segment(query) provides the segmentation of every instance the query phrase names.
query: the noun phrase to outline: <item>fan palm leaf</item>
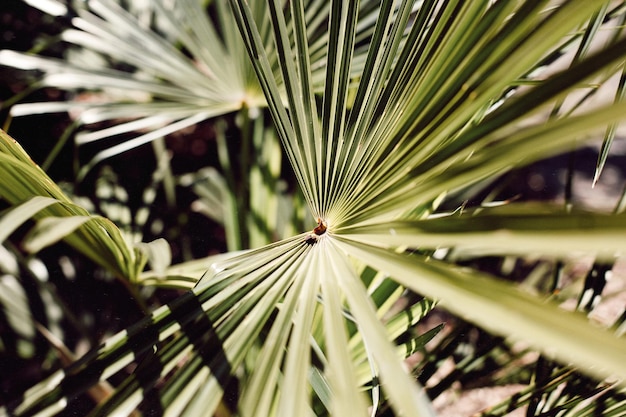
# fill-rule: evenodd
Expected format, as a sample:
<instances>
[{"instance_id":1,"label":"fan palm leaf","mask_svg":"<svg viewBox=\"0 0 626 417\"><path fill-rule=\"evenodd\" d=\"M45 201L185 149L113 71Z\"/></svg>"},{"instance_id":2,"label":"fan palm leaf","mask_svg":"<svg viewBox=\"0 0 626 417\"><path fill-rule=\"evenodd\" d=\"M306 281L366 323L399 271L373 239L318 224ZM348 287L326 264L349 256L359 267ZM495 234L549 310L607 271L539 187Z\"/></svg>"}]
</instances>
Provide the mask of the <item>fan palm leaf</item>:
<instances>
[{"instance_id":1,"label":"fan palm leaf","mask_svg":"<svg viewBox=\"0 0 626 417\"><path fill-rule=\"evenodd\" d=\"M626 226L623 214L568 213L544 206L512 205L494 209L485 208L442 217L432 213L442 196L516 167L555 153L624 118L626 105L613 103L577 114L537 120L540 112L605 71L616 71L626 56L626 41L621 38L544 80L535 74L545 58L562 50L594 16L602 3L567 1L554 6L546 1L423 1L417 9L411 1L382 1L361 73L353 73L360 15L358 2L332 1L329 7L327 60L321 97L316 92L305 3L269 1L267 16L257 14L244 0L231 0L234 15L280 138L317 226L312 231L214 263L193 290L112 339L65 371L59 371L27 393L22 402L4 410L15 415L53 414L89 384L106 379L135 361L139 364L109 399L99 404L93 415L128 414L137 407L173 415L197 415L198 410L214 414L223 398L241 415L325 414L377 415L381 399L398 415L435 415L424 392L407 372L392 335L393 321L380 320L391 305L373 294L387 282L439 300L451 312L511 340L523 340L546 354L597 378L626 377L626 343L607 329L599 329L579 315L562 310L553 303L486 274L437 259L433 254L438 248L502 255L549 251L550 256L563 257L582 252L609 259L624 251ZM381 272L382 280L367 280L365 266ZM624 12L619 6L608 13L613 16ZM517 88L524 79L529 88Z\"/></svg>"},{"instance_id":2,"label":"fan palm leaf","mask_svg":"<svg viewBox=\"0 0 626 417\"><path fill-rule=\"evenodd\" d=\"M61 40L74 47L65 59L50 58L41 54L23 53L7 50L0 51L0 64L44 73L32 88L53 87L74 93L74 97L63 102L21 103L12 107L11 114L15 116L56 112L70 112L78 118L76 125L84 125L87 129L76 135L76 145L85 145L124 135L133 135L101 151L83 167L82 175L101 161L203 121L244 108L252 109L266 106L265 100L225 1L213 2L211 18L200 1L188 0L174 3L160 0L150 3L149 11L127 10L114 0L95 0L87 2L76 2L73 9L61 3L50 8L49 3L34 4L44 11L71 17L71 26L60 35ZM327 7L320 1L307 2L308 13L306 17L316 55L314 67L323 70L325 46L328 40L327 34L322 30ZM261 16L268 7L262 2L255 2L253 14ZM361 37L366 38L374 25L370 23L361 26ZM43 165L48 166L55 154L56 150ZM115 122L114 126L102 126L102 122ZM261 33L269 33L269 29L261 27ZM275 59L270 66L279 68ZM373 14L371 8L362 14Z\"/></svg>"}]
</instances>

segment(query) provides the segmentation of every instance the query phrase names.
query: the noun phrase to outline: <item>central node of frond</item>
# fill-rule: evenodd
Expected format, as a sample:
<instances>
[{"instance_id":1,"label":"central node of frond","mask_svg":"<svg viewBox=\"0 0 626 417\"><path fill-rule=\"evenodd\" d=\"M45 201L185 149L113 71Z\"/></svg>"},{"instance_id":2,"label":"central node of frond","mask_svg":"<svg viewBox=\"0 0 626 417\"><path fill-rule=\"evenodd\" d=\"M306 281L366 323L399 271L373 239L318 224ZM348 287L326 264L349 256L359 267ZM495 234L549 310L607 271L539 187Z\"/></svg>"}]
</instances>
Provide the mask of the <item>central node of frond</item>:
<instances>
[{"instance_id":1,"label":"central node of frond","mask_svg":"<svg viewBox=\"0 0 626 417\"><path fill-rule=\"evenodd\" d=\"M326 233L327 227L326 228L326 223L320 218L318 218L318 225L313 229L313 233L318 236L320 236Z\"/></svg>"},{"instance_id":2,"label":"central node of frond","mask_svg":"<svg viewBox=\"0 0 626 417\"><path fill-rule=\"evenodd\" d=\"M327 230L327 226L325 222L320 218L318 218L318 225L314 228L312 232L308 234L306 239L306 243L311 245L317 243L321 236L325 234Z\"/></svg>"}]
</instances>

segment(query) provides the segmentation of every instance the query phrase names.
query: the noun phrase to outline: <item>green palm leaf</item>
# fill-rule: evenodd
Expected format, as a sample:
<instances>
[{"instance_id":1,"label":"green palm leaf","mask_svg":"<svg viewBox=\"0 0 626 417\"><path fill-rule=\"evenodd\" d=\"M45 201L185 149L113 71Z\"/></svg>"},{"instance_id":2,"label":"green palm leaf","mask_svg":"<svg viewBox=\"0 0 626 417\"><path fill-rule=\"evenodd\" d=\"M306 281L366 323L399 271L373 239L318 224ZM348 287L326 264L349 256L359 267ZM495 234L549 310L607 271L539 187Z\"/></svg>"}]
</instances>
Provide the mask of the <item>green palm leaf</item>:
<instances>
[{"instance_id":1,"label":"green palm leaf","mask_svg":"<svg viewBox=\"0 0 626 417\"><path fill-rule=\"evenodd\" d=\"M7 234L10 230L29 218L45 220L49 226L51 221L56 222L57 230L44 232L43 241L31 241L32 249L35 251L62 238L77 250L125 280L134 281L145 265L146 259L140 251L133 248L124 239L119 229L108 219L91 215L84 209L71 201L41 169L33 163L31 159L17 143L4 132L0 130L0 193L0 197L15 207L3 222L11 223L11 228L5 229Z\"/></svg>"},{"instance_id":2,"label":"green palm leaf","mask_svg":"<svg viewBox=\"0 0 626 417\"><path fill-rule=\"evenodd\" d=\"M626 343L606 329L595 328L580 316L478 271L468 270L430 256L435 249L451 247L465 253L528 254L538 250L560 257L581 252L608 258L626 249L624 216L558 212L550 207L512 206L447 217L430 215L442 195L562 150L595 131L623 119L626 107L619 103L543 122L533 117L574 90L625 59L626 41L617 41L545 80L536 75L546 57L560 53L603 5L598 2L568 1L555 6L548 2L462 1L382 2L364 60L356 61L360 22L368 20L356 2L333 1L328 8L328 40L323 87L318 95L311 55L314 51L305 3L270 1L266 16L242 0L231 0L235 18L277 130L317 227L312 231L213 263L193 290L116 336L66 370L59 371L27 393L23 402L4 409L15 415L51 414L63 408L71 397L136 361L138 366L105 402L99 403L92 415L128 414L137 407L174 415L212 414L232 395L233 412L243 415L378 414L383 401L396 415L435 415L424 391L404 368L402 352L392 341L415 321L380 320L404 287L438 300L450 311L510 340L523 340L550 356L598 378L626 378ZM367 275L372 268L384 276L383 284ZM521 78L531 86L518 89Z\"/></svg>"}]
</instances>

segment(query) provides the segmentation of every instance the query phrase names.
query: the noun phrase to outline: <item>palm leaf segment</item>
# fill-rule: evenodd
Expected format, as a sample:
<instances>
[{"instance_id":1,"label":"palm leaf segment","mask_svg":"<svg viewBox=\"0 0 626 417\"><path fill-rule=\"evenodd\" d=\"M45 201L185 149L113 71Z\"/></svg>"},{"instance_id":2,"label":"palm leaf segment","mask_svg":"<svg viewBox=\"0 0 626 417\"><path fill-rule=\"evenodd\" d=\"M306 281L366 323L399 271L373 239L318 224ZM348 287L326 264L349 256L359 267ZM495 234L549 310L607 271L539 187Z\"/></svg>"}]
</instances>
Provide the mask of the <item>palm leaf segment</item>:
<instances>
[{"instance_id":1,"label":"palm leaf segment","mask_svg":"<svg viewBox=\"0 0 626 417\"><path fill-rule=\"evenodd\" d=\"M476 243L507 234L506 245L476 245L482 253L503 254L548 249L557 256L581 249L604 257L624 249L625 217L574 214L561 221L563 214L514 206L462 216L450 222L427 218L432 203L438 196L518 164L521 153L529 160L547 155L594 129L621 119L626 109L622 104L522 128L519 123L602 69L609 69L624 57L625 41L617 42L523 93L511 87L598 8L595 2L569 2L549 10L544 2L421 2L418 9L410 2L383 1L362 73L354 80L350 77L359 16L356 3L335 1L330 5L327 63L322 102L315 98L304 3L293 0L285 11L280 3L270 1L269 16L287 101L286 106L253 13L244 1L231 0L233 10L280 135L311 210L319 222L315 230L213 265L190 294L156 311L143 322L110 340L101 349L31 390L11 413L26 415L63 408L69 398L82 390L86 375L91 382L107 378L133 361L141 362L136 370L94 414L128 413L138 405L161 408L165 414L194 415L213 412L238 380L237 408L242 415L302 415L328 412L334 415L368 415L368 405L378 405L378 380L397 415L431 415L427 400L402 367L388 327L382 326L378 314L383 308L374 295L383 281L441 299L449 309L503 335L524 339L599 376L614 374L626 378L624 343L607 332L590 327L585 320L483 275L453 267L405 248L474 247ZM391 274L394 280L363 281L362 263ZM539 225L530 234L525 226L530 223Z\"/></svg>"}]
</instances>

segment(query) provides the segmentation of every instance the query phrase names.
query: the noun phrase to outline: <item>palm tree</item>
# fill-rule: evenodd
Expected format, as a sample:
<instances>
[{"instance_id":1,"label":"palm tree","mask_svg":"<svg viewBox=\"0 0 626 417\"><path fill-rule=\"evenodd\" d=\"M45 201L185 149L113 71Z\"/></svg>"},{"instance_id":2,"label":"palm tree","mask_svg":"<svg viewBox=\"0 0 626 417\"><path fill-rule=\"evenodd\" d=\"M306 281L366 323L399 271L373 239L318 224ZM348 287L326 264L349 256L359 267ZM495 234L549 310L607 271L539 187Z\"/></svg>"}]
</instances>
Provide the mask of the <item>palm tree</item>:
<instances>
[{"instance_id":1,"label":"palm tree","mask_svg":"<svg viewBox=\"0 0 626 417\"><path fill-rule=\"evenodd\" d=\"M0 63L45 71L42 84L73 88L133 87L147 94L141 103L126 104L126 98L84 108L80 121L116 119L128 111L134 121L84 136L101 138L116 132L148 127L155 130L97 157L83 167L193 123L239 109L263 150L263 119L256 114L267 110L313 221L310 230L264 245L203 261L204 275L195 275L197 263L174 266L155 275L141 272L148 255L128 243L106 219L91 215L69 200L7 135L2 134L0 195L14 207L1 219L7 225L40 218L27 242L33 252L61 238L132 286L169 282L178 287L195 286L66 368L55 372L2 411L9 415L53 414L71 406L72 397L136 364L106 399L99 400L92 415L129 415L138 410L173 415L435 415L430 402L454 380L465 380L483 362L494 361L518 382L526 381L521 368L535 373L526 390L490 410L492 416L526 405L528 416L563 412L572 415L620 415L626 406L620 381L626 376L626 344L613 330L590 324L584 315L560 309L557 285L549 295L534 294L513 283L461 264L485 256L526 258L537 255L563 261L583 253L611 266L626 247L626 218L619 203L614 213L591 212L555 204L484 200L482 205L442 210L454 195L496 182L513 169L566 150L605 131L604 150L596 168L599 176L626 105L622 102L626 40L620 35L626 8L624 2L465 1L296 1L249 5L246 1L215 2L215 20L198 18L203 11L194 0L178 2L172 11L163 0L153 4L168 37L132 25L131 15L112 1L88 2L77 18L82 32L66 31L65 39L127 62L134 58L132 74L92 69L35 56L1 52ZM451 356L470 324L458 324L446 335L423 319L436 305L481 329L489 347L468 354L444 384L430 379L438 363ZM595 107L586 105L612 75L623 74L614 99ZM139 45L164 56L134 55ZM543 353L516 367L529 349ZM603 406L582 401L597 395ZM440 339L431 349L424 348L439 332ZM65 111L78 103L54 104ZM598 47L597 38L606 32L610 35ZM22 104L15 114L34 111ZM227 191L236 194L234 180Z\"/></svg>"}]
</instances>

